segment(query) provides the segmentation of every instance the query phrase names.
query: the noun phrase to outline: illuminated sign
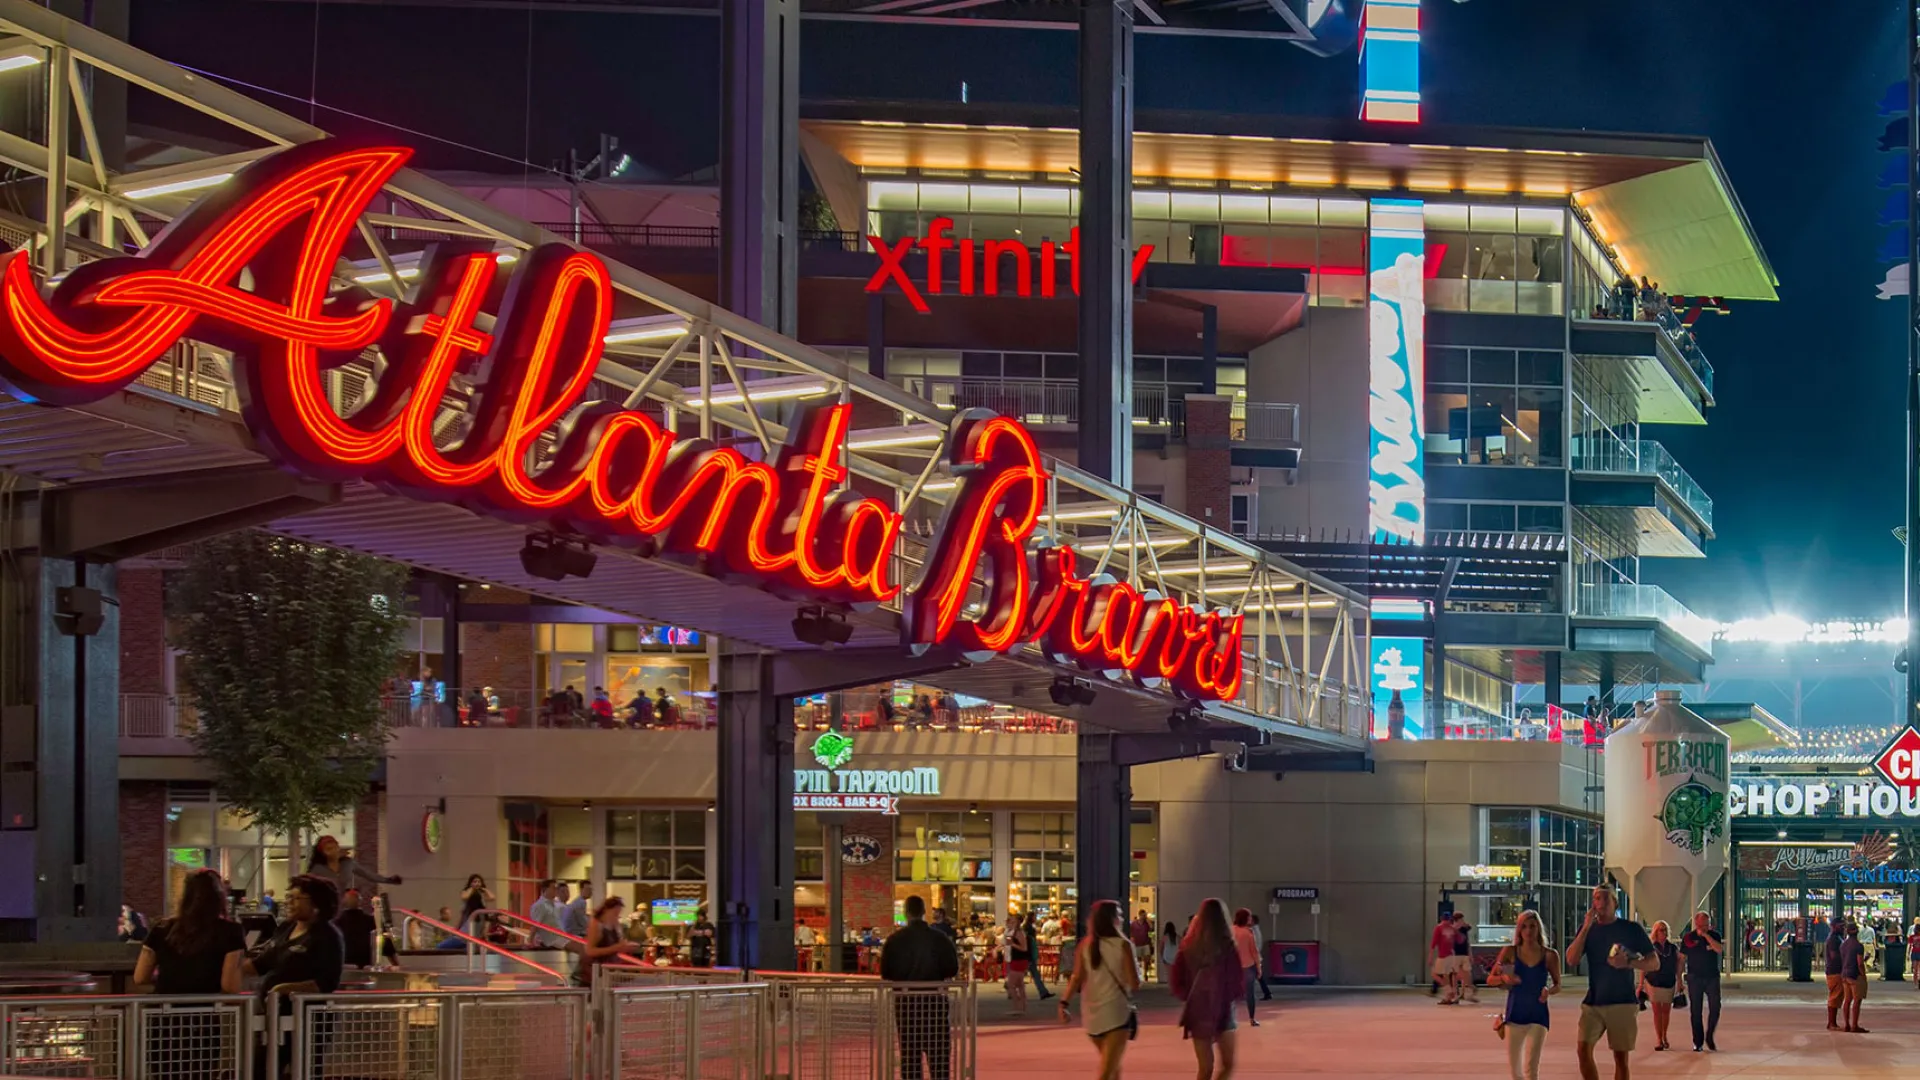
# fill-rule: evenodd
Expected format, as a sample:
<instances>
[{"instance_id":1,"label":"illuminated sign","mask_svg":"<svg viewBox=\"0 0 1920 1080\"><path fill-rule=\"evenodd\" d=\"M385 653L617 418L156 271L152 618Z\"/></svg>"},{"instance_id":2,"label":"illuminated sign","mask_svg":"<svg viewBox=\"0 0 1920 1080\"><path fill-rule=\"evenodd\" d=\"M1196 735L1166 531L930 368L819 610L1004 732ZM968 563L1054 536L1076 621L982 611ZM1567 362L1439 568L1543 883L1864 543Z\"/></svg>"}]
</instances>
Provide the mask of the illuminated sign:
<instances>
[{"instance_id":1,"label":"illuminated sign","mask_svg":"<svg viewBox=\"0 0 1920 1080\"><path fill-rule=\"evenodd\" d=\"M1360 64L1362 76L1362 118L1371 121L1418 123L1420 119L1419 63L1420 21L1419 0L1361 0L1363 7L1360 41Z\"/></svg>"},{"instance_id":2,"label":"illuminated sign","mask_svg":"<svg viewBox=\"0 0 1920 1080\"><path fill-rule=\"evenodd\" d=\"M687 563L716 577L752 579L784 593L850 606L890 601L903 591L891 575L902 517L885 502L844 491L850 405L800 405L772 462L751 459L732 447L666 430L651 416L611 402L582 403L601 357L614 303L610 274L599 257L556 243L531 249L508 275L487 243L452 241L428 248L409 302L334 287L334 273L361 214L412 153L402 148L347 149L322 141L283 150L250 166L178 217L141 256L103 259L75 269L43 296L24 250L0 255L0 383L23 399L66 407L100 400L126 386L188 334L232 346L243 417L259 443L294 471L325 480L364 480L417 498L454 502L506 520L559 524L585 538ZM956 416L948 436L951 467L959 483L908 603L902 641L915 648L952 643L977 656L1037 643L1062 661L1201 699L1233 699L1242 680L1241 615L1197 610L1100 575L1083 579L1067 546L1028 553L1049 477L1030 434L1018 422L976 410ZM332 409L324 377L345 358L377 345L387 364L368 399L347 416ZM471 380L470 429L451 447L435 442L437 414L456 372ZM985 611L964 619L977 568L989 567ZM535 454L550 431L558 437L550 453Z\"/></svg>"},{"instance_id":3,"label":"illuminated sign","mask_svg":"<svg viewBox=\"0 0 1920 1080\"><path fill-rule=\"evenodd\" d=\"M1011 291L1022 298L1035 296L1035 253L1023 241L1000 239L978 241L951 237L954 219L939 216L931 220L926 237L906 237L890 242L871 234L867 242L882 261L864 288L870 293L881 292L890 282L896 285L918 313L931 311L925 296L941 294L947 285L945 251L957 251L958 269L955 287L959 295L1002 296L1003 276L1009 269L1013 277ZM1039 246L1037 294L1044 299L1058 295L1058 257L1064 253L1069 263L1068 280L1072 295L1079 295L1081 282L1079 228L1073 227L1065 244L1043 239ZM924 285L916 285L905 269L905 258L917 248L926 254ZM1137 284L1154 248L1148 243L1134 250L1131 263L1132 281Z\"/></svg>"},{"instance_id":4,"label":"illuminated sign","mask_svg":"<svg viewBox=\"0 0 1920 1080\"><path fill-rule=\"evenodd\" d=\"M1425 543L1425 489L1423 467L1424 315L1424 206L1419 200L1377 199L1370 203L1369 261L1370 449L1370 533L1375 542Z\"/></svg>"},{"instance_id":5,"label":"illuminated sign","mask_svg":"<svg viewBox=\"0 0 1920 1080\"><path fill-rule=\"evenodd\" d=\"M1907 792L1920 791L1920 732L1910 725L1896 735L1875 758L1875 769L1895 787Z\"/></svg>"},{"instance_id":6,"label":"illuminated sign","mask_svg":"<svg viewBox=\"0 0 1920 1080\"><path fill-rule=\"evenodd\" d=\"M843 864L853 866L865 866L877 861L881 852L881 845L879 840L869 835L856 833L843 836L841 844L841 857Z\"/></svg>"},{"instance_id":7,"label":"illuminated sign","mask_svg":"<svg viewBox=\"0 0 1920 1080\"><path fill-rule=\"evenodd\" d=\"M1729 814L1733 817L1828 817L1865 818L1920 817L1920 790L1903 791L1888 784L1872 782L1802 781L1770 781L1750 780L1730 782L1728 794Z\"/></svg>"},{"instance_id":8,"label":"illuminated sign","mask_svg":"<svg viewBox=\"0 0 1920 1080\"><path fill-rule=\"evenodd\" d=\"M1370 613L1373 621L1425 621L1428 617L1427 601L1419 599L1409 599L1375 598L1370 601Z\"/></svg>"},{"instance_id":9,"label":"illuminated sign","mask_svg":"<svg viewBox=\"0 0 1920 1080\"><path fill-rule=\"evenodd\" d=\"M1838 879L1842 884L1886 885L1920 884L1920 869L1895 868L1890 866L1866 867L1845 866L1838 869Z\"/></svg>"},{"instance_id":10,"label":"illuminated sign","mask_svg":"<svg viewBox=\"0 0 1920 1080\"><path fill-rule=\"evenodd\" d=\"M1273 900L1318 900L1318 887L1281 886L1273 888L1271 895Z\"/></svg>"},{"instance_id":11,"label":"illuminated sign","mask_svg":"<svg viewBox=\"0 0 1920 1080\"><path fill-rule=\"evenodd\" d=\"M1522 879L1525 875L1524 867L1516 865L1501 865L1473 864L1459 866L1459 878L1465 880L1486 881Z\"/></svg>"},{"instance_id":12,"label":"illuminated sign","mask_svg":"<svg viewBox=\"0 0 1920 1080\"><path fill-rule=\"evenodd\" d=\"M422 848L429 854L439 853L444 841L444 815L436 808L428 808L423 815L421 829Z\"/></svg>"},{"instance_id":13,"label":"illuminated sign","mask_svg":"<svg viewBox=\"0 0 1920 1080\"><path fill-rule=\"evenodd\" d=\"M1425 662L1425 640L1416 638L1374 636L1370 643L1370 679L1373 710L1373 738L1390 740L1423 738L1426 733L1424 704Z\"/></svg>"},{"instance_id":14,"label":"illuminated sign","mask_svg":"<svg viewBox=\"0 0 1920 1080\"><path fill-rule=\"evenodd\" d=\"M818 812L875 812L887 815L897 815L899 800L897 796L886 795L809 793L805 794L796 793L793 800L793 809Z\"/></svg>"},{"instance_id":15,"label":"illuminated sign","mask_svg":"<svg viewBox=\"0 0 1920 1080\"><path fill-rule=\"evenodd\" d=\"M812 757L823 767L819 769L796 769L793 805L798 810L863 810L897 814L899 795L938 796L940 792L940 771L932 766L897 770L869 770L845 768L854 757L852 738L838 731L829 730L816 737L811 748Z\"/></svg>"}]
</instances>

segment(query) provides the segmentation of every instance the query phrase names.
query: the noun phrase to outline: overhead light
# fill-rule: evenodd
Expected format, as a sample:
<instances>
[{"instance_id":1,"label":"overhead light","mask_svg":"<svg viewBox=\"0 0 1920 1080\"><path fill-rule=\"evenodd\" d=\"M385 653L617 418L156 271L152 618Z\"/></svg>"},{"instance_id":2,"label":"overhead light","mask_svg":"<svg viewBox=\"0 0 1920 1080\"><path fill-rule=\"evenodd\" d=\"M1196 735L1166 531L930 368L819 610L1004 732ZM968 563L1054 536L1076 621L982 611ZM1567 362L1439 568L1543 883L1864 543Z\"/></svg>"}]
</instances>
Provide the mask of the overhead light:
<instances>
[{"instance_id":1,"label":"overhead light","mask_svg":"<svg viewBox=\"0 0 1920 1080\"><path fill-rule=\"evenodd\" d=\"M920 428L873 429L863 433L857 432L846 444L849 450L866 450L931 445L939 444L946 437L946 432L938 427L927 426Z\"/></svg>"},{"instance_id":2,"label":"overhead light","mask_svg":"<svg viewBox=\"0 0 1920 1080\"><path fill-rule=\"evenodd\" d=\"M1083 544L1073 543L1069 545L1077 552L1086 553L1103 552L1111 548L1136 549L1147 547L1156 549L1182 546L1191 542L1191 538L1183 537L1153 538L1144 542L1137 539L1119 543L1104 541Z\"/></svg>"},{"instance_id":3,"label":"overhead light","mask_svg":"<svg viewBox=\"0 0 1920 1080\"><path fill-rule=\"evenodd\" d=\"M922 486L921 491L928 492L950 491L957 488L959 483L958 479L945 479L941 480L930 481Z\"/></svg>"},{"instance_id":4,"label":"overhead light","mask_svg":"<svg viewBox=\"0 0 1920 1080\"><path fill-rule=\"evenodd\" d=\"M389 275L384 269L374 272L355 275L351 280L357 284L373 284L389 280ZM420 270L417 265L396 267L392 276L402 280L410 279L418 276Z\"/></svg>"},{"instance_id":5,"label":"overhead light","mask_svg":"<svg viewBox=\"0 0 1920 1080\"><path fill-rule=\"evenodd\" d=\"M24 53L0 59L0 72L19 70L35 66L42 63L42 58L37 51Z\"/></svg>"},{"instance_id":6,"label":"overhead light","mask_svg":"<svg viewBox=\"0 0 1920 1080\"><path fill-rule=\"evenodd\" d=\"M1054 678L1049 687L1049 697L1055 705L1065 707L1091 705L1096 697L1096 692L1091 685L1081 680L1062 675Z\"/></svg>"},{"instance_id":7,"label":"overhead light","mask_svg":"<svg viewBox=\"0 0 1920 1080\"><path fill-rule=\"evenodd\" d=\"M1249 561L1206 562L1204 569L1209 573L1234 573L1251 571L1253 564ZM1159 573L1163 576L1171 577L1178 576L1197 576L1203 568L1201 564L1178 566L1160 566Z\"/></svg>"},{"instance_id":8,"label":"overhead light","mask_svg":"<svg viewBox=\"0 0 1920 1080\"><path fill-rule=\"evenodd\" d=\"M791 624L795 639L804 644L817 646L834 645L843 645L849 642L853 633L853 628L844 615L818 606L808 605L799 609Z\"/></svg>"},{"instance_id":9,"label":"overhead light","mask_svg":"<svg viewBox=\"0 0 1920 1080\"><path fill-rule=\"evenodd\" d=\"M723 384L711 388L707 400L691 399L686 403L689 407L700 408L710 404L716 406L736 405L745 403L750 395L754 402L810 397L826 393L830 390L824 383L814 379L771 378L748 383L744 392L731 384Z\"/></svg>"},{"instance_id":10,"label":"overhead light","mask_svg":"<svg viewBox=\"0 0 1920 1080\"><path fill-rule=\"evenodd\" d=\"M229 172L223 172L120 192L123 197L131 199L140 199L188 192L216 186L231 178L233 174Z\"/></svg>"},{"instance_id":11,"label":"overhead light","mask_svg":"<svg viewBox=\"0 0 1920 1080\"><path fill-rule=\"evenodd\" d=\"M1120 507L1116 504L1099 503L1090 505L1073 505L1057 510L1050 515L1054 521L1070 521L1093 520L1115 517L1120 511Z\"/></svg>"},{"instance_id":12,"label":"overhead light","mask_svg":"<svg viewBox=\"0 0 1920 1080\"><path fill-rule=\"evenodd\" d=\"M608 345L614 345L671 339L683 336L690 330L686 319L678 315L665 314L617 320L611 324L602 342Z\"/></svg>"},{"instance_id":13,"label":"overhead light","mask_svg":"<svg viewBox=\"0 0 1920 1080\"><path fill-rule=\"evenodd\" d=\"M584 542L572 541L553 533L537 533L527 536L520 554L520 560L524 570L530 575L552 581L560 581L569 576L584 578L589 577L597 563L597 557Z\"/></svg>"}]
</instances>

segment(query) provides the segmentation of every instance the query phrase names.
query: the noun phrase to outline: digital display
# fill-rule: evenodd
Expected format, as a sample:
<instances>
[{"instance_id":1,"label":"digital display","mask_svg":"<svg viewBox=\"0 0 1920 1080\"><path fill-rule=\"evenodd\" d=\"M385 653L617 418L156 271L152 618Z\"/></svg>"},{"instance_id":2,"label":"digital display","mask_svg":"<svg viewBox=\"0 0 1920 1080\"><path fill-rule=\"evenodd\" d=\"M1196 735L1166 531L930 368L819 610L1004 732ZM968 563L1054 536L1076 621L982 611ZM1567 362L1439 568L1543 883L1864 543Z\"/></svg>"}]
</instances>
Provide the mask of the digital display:
<instances>
[{"instance_id":1,"label":"digital display","mask_svg":"<svg viewBox=\"0 0 1920 1080\"><path fill-rule=\"evenodd\" d=\"M1360 45L1360 62L1362 81L1362 119L1379 122L1419 123L1420 117L1419 66L1420 22L1419 0L1364 0Z\"/></svg>"},{"instance_id":2,"label":"digital display","mask_svg":"<svg viewBox=\"0 0 1920 1080\"><path fill-rule=\"evenodd\" d=\"M1370 677L1374 740L1418 739L1429 737L1424 710L1425 662L1425 640L1417 638L1375 636L1371 640Z\"/></svg>"},{"instance_id":3,"label":"digital display","mask_svg":"<svg viewBox=\"0 0 1920 1080\"><path fill-rule=\"evenodd\" d=\"M697 920L700 900L691 898L669 898L650 901L650 921L652 926L692 926Z\"/></svg>"},{"instance_id":4,"label":"digital display","mask_svg":"<svg viewBox=\"0 0 1920 1080\"><path fill-rule=\"evenodd\" d=\"M1425 543L1425 491L1423 466L1424 332L1424 209L1420 200L1378 199L1371 202L1368 251L1369 299L1370 535L1375 543Z\"/></svg>"}]
</instances>

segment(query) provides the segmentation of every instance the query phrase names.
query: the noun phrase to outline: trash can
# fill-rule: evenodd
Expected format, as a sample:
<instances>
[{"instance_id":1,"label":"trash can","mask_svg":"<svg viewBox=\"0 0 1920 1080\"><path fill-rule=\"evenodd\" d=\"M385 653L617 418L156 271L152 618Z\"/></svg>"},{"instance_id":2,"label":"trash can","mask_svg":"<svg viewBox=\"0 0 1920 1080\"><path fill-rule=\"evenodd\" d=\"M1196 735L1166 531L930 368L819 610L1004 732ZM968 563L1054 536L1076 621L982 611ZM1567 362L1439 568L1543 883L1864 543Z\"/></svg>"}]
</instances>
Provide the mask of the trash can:
<instances>
[{"instance_id":1,"label":"trash can","mask_svg":"<svg viewBox=\"0 0 1920 1080\"><path fill-rule=\"evenodd\" d=\"M1907 945L1902 941L1882 949L1883 980L1891 982L1903 982L1905 978L1905 968L1907 957Z\"/></svg>"},{"instance_id":2,"label":"trash can","mask_svg":"<svg viewBox=\"0 0 1920 1080\"><path fill-rule=\"evenodd\" d=\"M1796 982L1811 982L1814 948L1813 942L1795 941L1790 945L1789 980Z\"/></svg>"}]
</instances>

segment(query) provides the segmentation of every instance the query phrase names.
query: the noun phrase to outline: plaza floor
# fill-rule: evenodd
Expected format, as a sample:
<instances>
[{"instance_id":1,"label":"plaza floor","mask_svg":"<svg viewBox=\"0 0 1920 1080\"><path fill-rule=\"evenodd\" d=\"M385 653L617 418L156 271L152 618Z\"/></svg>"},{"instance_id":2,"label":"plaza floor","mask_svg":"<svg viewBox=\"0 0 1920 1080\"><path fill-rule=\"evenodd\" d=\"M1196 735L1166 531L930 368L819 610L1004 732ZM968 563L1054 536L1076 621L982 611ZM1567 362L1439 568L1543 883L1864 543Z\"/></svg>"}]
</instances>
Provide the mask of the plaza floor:
<instances>
[{"instance_id":1,"label":"plaza floor","mask_svg":"<svg viewBox=\"0 0 1920 1080\"><path fill-rule=\"evenodd\" d=\"M1359 990L1303 988L1276 992L1274 1002L1259 1002L1260 1027L1241 1026L1236 1077L1335 1076L1357 1080L1400 1080L1411 1077L1505 1077L1507 1068L1505 1045L1490 1029L1502 996L1483 990L1480 1005L1441 1007L1421 989ZM1669 1035L1676 1051L1655 1052L1651 1012L1642 1013L1639 1045L1631 1059L1633 1076L1754 1080L1912 1077L1920 1060L1920 994L1911 983L1872 982L1862 1019L1867 1035L1824 1031L1824 984L1796 984L1764 976L1730 980L1715 1053L1693 1054L1684 1010L1677 1012ZM1055 1000L1030 1002L1027 1019L1013 1019L997 989L982 994L979 1080L1063 1079L1094 1076L1094 1054L1079 1028L1058 1025ZM1124 1075L1129 1078L1194 1077L1193 1053L1176 1028L1177 1005L1161 987L1149 987L1141 996L1142 1031L1126 1056ZM1553 1004L1554 1022L1539 1069L1542 1080L1579 1077L1574 1041L1581 988L1572 985ZM1611 1076L1611 1064L1602 1053L1601 1077Z\"/></svg>"}]
</instances>

